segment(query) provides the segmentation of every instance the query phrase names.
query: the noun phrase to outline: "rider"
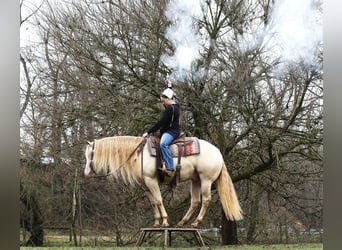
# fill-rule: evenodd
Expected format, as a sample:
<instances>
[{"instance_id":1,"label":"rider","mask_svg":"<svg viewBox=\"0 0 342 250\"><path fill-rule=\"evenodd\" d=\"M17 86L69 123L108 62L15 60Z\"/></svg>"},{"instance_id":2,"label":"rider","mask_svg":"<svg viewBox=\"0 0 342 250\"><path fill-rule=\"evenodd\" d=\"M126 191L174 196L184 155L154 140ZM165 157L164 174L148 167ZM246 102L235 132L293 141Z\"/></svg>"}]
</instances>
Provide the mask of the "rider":
<instances>
[{"instance_id":1,"label":"rider","mask_svg":"<svg viewBox=\"0 0 342 250\"><path fill-rule=\"evenodd\" d=\"M180 132L180 113L179 104L175 102L174 97L174 92L171 88L171 82L167 79L165 84L169 87L163 91L161 95L160 99L163 104L165 109L160 119L153 127L143 134L143 137L147 137L150 134L159 130L160 130L161 136L160 146L162 155L165 162L166 172L169 176L173 170L174 172L174 164L171 152L169 146L174 139L179 136Z\"/></svg>"}]
</instances>

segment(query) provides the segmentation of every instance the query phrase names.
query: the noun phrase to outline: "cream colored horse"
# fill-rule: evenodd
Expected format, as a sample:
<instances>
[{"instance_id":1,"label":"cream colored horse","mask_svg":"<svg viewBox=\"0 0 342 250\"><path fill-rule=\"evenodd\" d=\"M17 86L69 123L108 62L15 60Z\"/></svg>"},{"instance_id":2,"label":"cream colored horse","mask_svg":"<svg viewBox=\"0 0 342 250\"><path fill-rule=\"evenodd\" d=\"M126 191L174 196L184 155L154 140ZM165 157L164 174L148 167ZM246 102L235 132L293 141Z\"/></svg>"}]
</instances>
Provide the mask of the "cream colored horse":
<instances>
[{"instance_id":1,"label":"cream colored horse","mask_svg":"<svg viewBox=\"0 0 342 250\"><path fill-rule=\"evenodd\" d=\"M86 159L86 164L84 172L87 177L102 173L111 175L116 178L120 177L127 183L132 183L136 182L147 188L147 195L150 200L154 213L155 222L153 227L169 227L167 212L164 207L160 190L156 167L156 159L150 155L146 146L143 148L143 154L136 149L142 140L142 137L122 136L118 137L107 137L88 143L85 153ZM200 145L201 153L197 155L182 157L180 176L180 182L184 181L191 180L191 203L190 207L182 219L178 222L177 227L181 227L189 221L193 213L203 199L200 211L197 217L190 226L197 227L202 221L211 200L211 184L216 181L217 186L220 198L226 217L231 220L240 220L243 218L241 209L236 194L234 187L220 152L215 146L204 140L200 140ZM162 218L162 224L159 223Z\"/></svg>"}]
</instances>

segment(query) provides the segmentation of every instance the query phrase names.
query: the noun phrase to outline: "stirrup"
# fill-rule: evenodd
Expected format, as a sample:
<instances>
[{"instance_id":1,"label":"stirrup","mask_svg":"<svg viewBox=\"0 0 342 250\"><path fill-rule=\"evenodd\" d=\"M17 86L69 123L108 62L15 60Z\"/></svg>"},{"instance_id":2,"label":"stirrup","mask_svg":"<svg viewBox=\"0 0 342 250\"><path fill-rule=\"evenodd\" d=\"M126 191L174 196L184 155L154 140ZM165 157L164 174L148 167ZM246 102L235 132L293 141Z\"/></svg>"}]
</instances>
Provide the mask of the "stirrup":
<instances>
[{"instance_id":1,"label":"stirrup","mask_svg":"<svg viewBox=\"0 0 342 250\"><path fill-rule=\"evenodd\" d=\"M174 170L170 170L166 169L165 164L165 162L162 163L162 168L158 168L158 170L159 170L164 174L169 177L171 177L173 173Z\"/></svg>"},{"instance_id":2,"label":"stirrup","mask_svg":"<svg viewBox=\"0 0 342 250\"><path fill-rule=\"evenodd\" d=\"M166 176L170 177L174 176L173 175L174 170L167 170L166 168L165 172L163 172Z\"/></svg>"},{"instance_id":3,"label":"stirrup","mask_svg":"<svg viewBox=\"0 0 342 250\"><path fill-rule=\"evenodd\" d=\"M156 168L159 170L163 172L164 174L166 171L165 163L166 162L162 161L162 165L161 168Z\"/></svg>"}]
</instances>

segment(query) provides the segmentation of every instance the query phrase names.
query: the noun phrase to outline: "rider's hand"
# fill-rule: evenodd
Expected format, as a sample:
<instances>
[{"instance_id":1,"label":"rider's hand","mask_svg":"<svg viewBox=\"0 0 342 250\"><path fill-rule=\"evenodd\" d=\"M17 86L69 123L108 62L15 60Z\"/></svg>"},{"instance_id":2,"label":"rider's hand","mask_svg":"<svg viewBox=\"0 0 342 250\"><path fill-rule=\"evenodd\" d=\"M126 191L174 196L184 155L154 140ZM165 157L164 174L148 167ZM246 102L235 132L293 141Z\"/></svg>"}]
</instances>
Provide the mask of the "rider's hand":
<instances>
[{"instance_id":1,"label":"rider's hand","mask_svg":"<svg viewBox=\"0 0 342 250\"><path fill-rule=\"evenodd\" d=\"M168 88L172 88L172 84L170 80L168 79L165 80L165 84Z\"/></svg>"},{"instance_id":2,"label":"rider's hand","mask_svg":"<svg viewBox=\"0 0 342 250\"><path fill-rule=\"evenodd\" d=\"M148 136L148 133L146 132L141 136L145 138Z\"/></svg>"}]
</instances>

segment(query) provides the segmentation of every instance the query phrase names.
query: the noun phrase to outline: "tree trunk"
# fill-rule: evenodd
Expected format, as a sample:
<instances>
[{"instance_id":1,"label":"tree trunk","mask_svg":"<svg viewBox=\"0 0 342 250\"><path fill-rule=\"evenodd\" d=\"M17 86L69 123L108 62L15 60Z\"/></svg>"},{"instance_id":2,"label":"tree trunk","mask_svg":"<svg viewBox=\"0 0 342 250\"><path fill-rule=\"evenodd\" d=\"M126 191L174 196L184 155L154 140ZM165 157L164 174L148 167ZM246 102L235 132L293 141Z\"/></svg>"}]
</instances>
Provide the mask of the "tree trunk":
<instances>
[{"instance_id":1,"label":"tree trunk","mask_svg":"<svg viewBox=\"0 0 342 250\"><path fill-rule=\"evenodd\" d=\"M247 232L247 242L251 244L252 243L254 243L255 238L255 234L258 222L259 210L259 202L261 198L262 191L259 187L255 187L254 189L254 193L250 204L249 217L249 222Z\"/></svg>"},{"instance_id":2,"label":"tree trunk","mask_svg":"<svg viewBox=\"0 0 342 250\"><path fill-rule=\"evenodd\" d=\"M20 201L22 205L20 216L20 222L22 227L30 233L30 237L24 246L43 246L44 232L42 227L43 221L39 206L37 200L33 192L28 192L23 188L21 184L20 185L21 193L20 197Z\"/></svg>"},{"instance_id":3,"label":"tree trunk","mask_svg":"<svg viewBox=\"0 0 342 250\"><path fill-rule=\"evenodd\" d=\"M222 244L225 245L236 245L238 241L237 238L237 225L235 221L231 221L227 219L223 210L222 211Z\"/></svg>"}]
</instances>

